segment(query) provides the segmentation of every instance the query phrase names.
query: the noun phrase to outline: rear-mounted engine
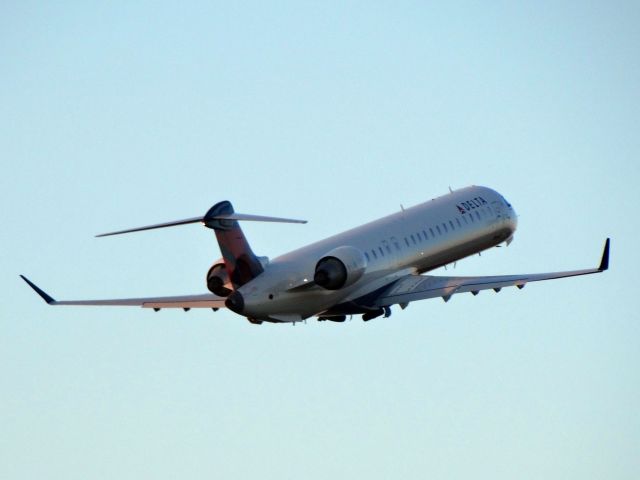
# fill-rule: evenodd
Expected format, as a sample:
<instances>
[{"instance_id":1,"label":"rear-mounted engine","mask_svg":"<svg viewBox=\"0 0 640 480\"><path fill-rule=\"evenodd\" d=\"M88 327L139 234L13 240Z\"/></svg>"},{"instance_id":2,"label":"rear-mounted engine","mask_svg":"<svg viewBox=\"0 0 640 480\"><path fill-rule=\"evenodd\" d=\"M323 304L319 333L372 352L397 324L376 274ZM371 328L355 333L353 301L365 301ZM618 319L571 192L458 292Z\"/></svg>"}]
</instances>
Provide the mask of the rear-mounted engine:
<instances>
[{"instance_id":1,"label":"rear-mounted engine","mask_svg":"<svg viewBox=\"0 0 640 480\"><path fill-rule=\"evenodd\" d=\"M211 292L220 297L227 297L232 291L232 286L224 263L215 263L209 270L206 277L207 287Z\"/></svg>"},{"instance_id":2,"label":"rear-mounted engine","mask_svg":"<svg viewBox=\"0 0 640 480\"><path fill-rule=\"evenodd\" d=\"M363 252L356 248L351 246L341 246L331 251L322 258L316 265L314 277L314 282L318 285L328 290L337 290L351 285L363 276L367 266L367 262Z\"/></svg>"}]
</instances>

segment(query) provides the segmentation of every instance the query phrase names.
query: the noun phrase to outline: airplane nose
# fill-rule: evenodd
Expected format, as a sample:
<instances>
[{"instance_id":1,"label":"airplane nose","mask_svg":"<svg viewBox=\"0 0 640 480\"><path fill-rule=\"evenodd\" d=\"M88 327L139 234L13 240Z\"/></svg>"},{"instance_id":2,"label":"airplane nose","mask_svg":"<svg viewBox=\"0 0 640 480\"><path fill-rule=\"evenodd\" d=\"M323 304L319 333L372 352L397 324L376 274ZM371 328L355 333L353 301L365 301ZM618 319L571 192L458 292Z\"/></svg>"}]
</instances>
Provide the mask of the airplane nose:
<instances>
[{"instance_id":1,"label":"airplane nose","mask_svg":"<svg viewBox=\"0 0 640 480\"><path fill-rule=\"evenodd\" d=\"M228 296L225 302L225 306L230 310L238 314L243 314L245 304L243 296L237 290Z\"/></svg>"}]
</instances>

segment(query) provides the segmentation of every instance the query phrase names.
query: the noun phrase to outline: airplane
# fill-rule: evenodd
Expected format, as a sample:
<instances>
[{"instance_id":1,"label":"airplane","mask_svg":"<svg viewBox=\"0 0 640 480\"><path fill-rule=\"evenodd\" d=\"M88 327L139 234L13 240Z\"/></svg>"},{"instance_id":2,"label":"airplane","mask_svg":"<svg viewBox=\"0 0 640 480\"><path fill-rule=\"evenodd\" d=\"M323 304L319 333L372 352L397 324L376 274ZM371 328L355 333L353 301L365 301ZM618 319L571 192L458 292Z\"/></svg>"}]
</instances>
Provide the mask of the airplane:
<instances>
[{"instance_id":1,"label":"airplane","mask_svg":"<svg viewBox=\"0 0 640 480\"><path fill-rule=\"evenodd\" d=\"M348 316L361 315L364 321L391 315L391 306L398 305L403 309L415 301L441 297L446 303L454 295L465 293L476 295L482 290L500 291L504 287L515 286L519 289L532 282L605 272L609 265L610 238L606 239L599 267L589 269L531 274L465 277L424 275L429 272L491 248L512 243L518 222L513 206L497 191L481 186L469 186L444 195L346 231L284 254L272 260L254 254L239 224L243 221L305 223L301 220L236 213L229 200L217 203L203 216L96 235L101 237L201 222L215 233L222 257L213 264L205 277L209 293L197 295L99 300L57 301L24 276L20 276L48 305L135 306L157 310L165 308L210 308L216 311L224 307L254 323L295 323L314 317L321 321L344 322Z\"/></svg>"}]
</instances>

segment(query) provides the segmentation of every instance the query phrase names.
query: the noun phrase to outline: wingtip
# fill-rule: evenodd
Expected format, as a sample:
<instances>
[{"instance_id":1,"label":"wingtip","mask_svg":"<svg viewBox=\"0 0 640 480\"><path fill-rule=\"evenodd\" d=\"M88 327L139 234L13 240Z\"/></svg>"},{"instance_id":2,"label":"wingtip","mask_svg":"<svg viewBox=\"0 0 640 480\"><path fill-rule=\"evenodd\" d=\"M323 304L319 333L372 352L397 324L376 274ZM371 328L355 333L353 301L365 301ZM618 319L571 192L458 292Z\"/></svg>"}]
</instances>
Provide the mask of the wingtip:
<instances>
[{"instance_id":1,"label":"wingtip","mask_svg":"<svg viewBox=\"0 0 640 480\"><path fill-rule=\"evenodd\" d=\"M21 278L49 305L55 304L56 301L49 295L32 282L26 277L24 275L20 275Z\"/></svg>"},{"instance_id":2,"label":"wingtip","mask_svg":"<svg viewBox=\"0 0 640 480\"><path fill-rule=\"evenodd\" d=\"M610 238L607 238L605 244L601 260L600 265L598 269L601 272L608 270L609 266L610 243Z\"/></svg>"}]
</instances>

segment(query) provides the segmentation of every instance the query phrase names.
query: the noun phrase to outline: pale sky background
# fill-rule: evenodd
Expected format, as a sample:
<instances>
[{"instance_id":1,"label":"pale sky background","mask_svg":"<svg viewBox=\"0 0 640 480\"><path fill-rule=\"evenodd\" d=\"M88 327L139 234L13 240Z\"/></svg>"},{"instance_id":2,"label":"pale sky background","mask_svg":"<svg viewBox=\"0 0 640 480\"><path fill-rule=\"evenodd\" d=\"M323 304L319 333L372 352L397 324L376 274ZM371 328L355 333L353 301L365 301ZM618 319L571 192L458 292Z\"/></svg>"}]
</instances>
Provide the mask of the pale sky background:
<instances>
[{"instance_id":1,"label":"pale sky background","mask_svg":"<svg viewBox=\"0 0 640 480\"><path fill-rule=\"evenodd\" d=\"M640 477L640 317L637 313L640 155L640 5L636 2L446 2L254 2L229 6L227 2L3 2L0 8L0 221L0 479L355 478L382 479L635 479ZM57 299L204 293L204 275L220 253L211 232L197 225L106 239L92 238L95 233L203 214L214 203L229 198L240 212L306 218L309 225L246 224L245 229L257 254L274 256L301 245L469 184L489 185L505 195L520 216L514 244L459 263L455 274L504 274L596 267L605 237L612 237L611 270L605 274L534 284L521 291L513 289L415 303L385 320L255 326L230 312L48 307L17 277L24 273Z\"/></svg>"}]
</instances>

